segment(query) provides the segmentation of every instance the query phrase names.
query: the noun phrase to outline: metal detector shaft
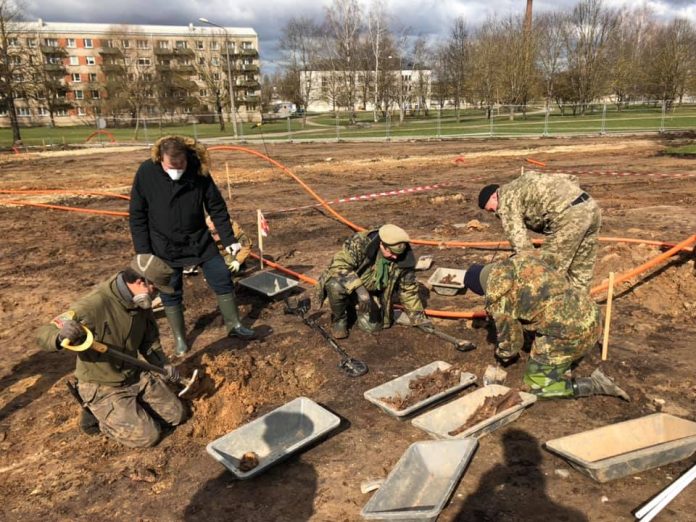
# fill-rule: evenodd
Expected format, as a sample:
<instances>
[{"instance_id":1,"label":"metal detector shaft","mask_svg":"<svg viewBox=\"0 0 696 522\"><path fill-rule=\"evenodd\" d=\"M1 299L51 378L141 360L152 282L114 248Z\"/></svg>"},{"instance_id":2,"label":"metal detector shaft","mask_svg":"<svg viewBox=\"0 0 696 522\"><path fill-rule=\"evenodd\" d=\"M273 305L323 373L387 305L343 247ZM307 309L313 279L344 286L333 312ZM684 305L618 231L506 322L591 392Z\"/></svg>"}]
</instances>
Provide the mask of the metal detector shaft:
<instances>
[{"instance_id":1,"label":"metal detector shaft","mask_svg":"<svg viewBox=\"0 0 696 522\"><path fill-rule=\"evenodd\" d=\"M476 345L470 341L459 339L446 333L436 329L432 326L426 325L417 325L417 329L418 328L425 332L436 336L440 338L453 344L455 348L459 351L467 351L475 349Z\"/></svg>"},{"instance_id":2,"label":"metal detector shaft","mask_svg":"<svg viewBox=\"0 0 696 522\"><path fill-rule=\"evenodd\" d=\"M328 343L341 357L345 358L349 358L349 356L336 342L332 337L325 329L325 328L318 323L307 318L303 317L303 321L310 327L318 331L324 338Z\"/></svg>"}]
</instances>

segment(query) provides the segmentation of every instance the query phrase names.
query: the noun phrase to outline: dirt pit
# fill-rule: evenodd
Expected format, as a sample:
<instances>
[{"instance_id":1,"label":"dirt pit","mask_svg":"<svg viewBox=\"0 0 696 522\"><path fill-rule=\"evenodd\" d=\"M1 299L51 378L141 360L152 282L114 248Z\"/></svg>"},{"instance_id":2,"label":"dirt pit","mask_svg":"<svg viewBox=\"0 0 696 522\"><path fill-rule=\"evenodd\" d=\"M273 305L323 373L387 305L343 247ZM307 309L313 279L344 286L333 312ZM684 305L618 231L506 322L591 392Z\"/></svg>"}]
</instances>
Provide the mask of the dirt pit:
<instances>
[{"instance_id":1,"label":"dirt pit","mask_svg":"<svg viewBox=\"0 0 696 522\"><path fill-rule=\"evenodd\" d=\"M192 350L177 362L184 376L199 368L203 376L197 394L186 404L191 413L184 424L166 432L156 448L126 449L101 435L87 437L78 430L79 409L63 384L74 370L74 354L40 352L32 333L90 289L126 265L133 253L127 221L116 214L127 212L127 201L115 197L48 193L0 195L0 224L3 236L0 248L0 345L0 520L229 521L356 521L369 496L359 492L362 481L386 476L409 445L429 435L372 407L362 396L368 390L438 359L463 368L479 377L494 360L492 340L484 321L434 319L437 328L477 344L477 350L461 353L444 341L414 328L396 325L374 336L352 327L341 348L371 368L365 376L352 380L337 368L340 358L296 316L285 314L282 299L270 299L238 285L237 295L244 324L261 332L251 343L228 338L213 296L201 274L186 278L184 296L187 340ZM677 243L696 231L696 180L692 161L662 155L669 138L612 138L313 144L271 144L259 150L287 166L327 200L436 185L402 194L335 205L335 209L353 223L372 228L388 222L403 226L412 237L439 241L497 241L504 238L498 219L476 207L478 191L486 183L512 181L529 158L546 163L548 169L577 171L583 188L599 202L603 212L602 236ZM604 484L595 483L543 448L544 441L661 411L696 421L696 359L693 342L696 318L696 279L690 254L684 253L616 287L607 362L594 349L574 372L586 377L598 366L632 396L630 404L611 397L538 401L517 421L481 438L477 451L439 521L632 521L631 512L692 466L696 457ZM316 279L352 231L326 213L290 177L251 156L233 152L213 152L214 174L234 216L254 238L257 208L263 211L271 227L265 242L265 255L296 272ZM300 396L308 397L342 417L340 429L249 481L238 481L206 453L206 443ZM127 193L134 173L148 152L144 149L2 158L2 190L50 189ZM467 292L445 297L429 290L426 283L437 267L467 268L473 262L485 263L508 256L507 250L415 246L416 256L432 255L433 266L417 274L427 308L448 311L481 310L484 300ZM622 243L609 239L601 241L594 284L640 265L660 254L663 248L647 243ZM693 521L696 490L691 486L663 511L664 520ZM6 205L8 198L112 212L116 215L99 215ZM521 386L527 354L507 368L507 386ZM171 354L174 346L165 317L157 317L165 351ZM250 261L242 278L258 271L258 262ZM331 320L325 304L319 320L327 328ZM297 292L314 297L304 283ZM230 171L229 193L224 164Z\"/></svg>"}]
</instances>

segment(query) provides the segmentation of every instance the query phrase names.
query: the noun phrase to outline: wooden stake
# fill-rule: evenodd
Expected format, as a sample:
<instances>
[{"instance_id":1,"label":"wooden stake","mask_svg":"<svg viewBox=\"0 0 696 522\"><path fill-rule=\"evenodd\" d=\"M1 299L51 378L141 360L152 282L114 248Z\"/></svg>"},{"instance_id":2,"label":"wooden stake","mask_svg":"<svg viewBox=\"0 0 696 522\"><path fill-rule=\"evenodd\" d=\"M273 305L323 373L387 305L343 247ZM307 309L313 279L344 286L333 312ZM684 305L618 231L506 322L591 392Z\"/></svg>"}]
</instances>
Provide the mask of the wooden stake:
<instances>
[{"instance_id":1,"label":"wooden stake","mask_svg":"<svg viewBox=\"0 0 696 522\"><path fill-rule=\"evenodd\" d=\"M228 162L225 162L227 180L228 196L228 201L231 202L231 186L229 172L229 167Z\"/></svg>"},{"instance_id":2,"label":"wooden stake","mask_svg":"<svg viewBox=\"0 0 696 522\"><path fill-rule=\"evenodd\" d=\"M602 361L606 361L608 354L608 344L611 316L613 298L614 282L614 272L609 272L609 278L608 287L607 304L605 316L604 333L601 357Z\"/></svg>"},{"instance_id":3,"label":"wooden stake","mask_svg":"<svg viewBox=\"0 0 696 522\"><path fill-rule=\"evenodd\" d=\"M261 227L261 213L260 209L257 209L257 231L258 241L259 253L260 269L263 270L263 237Z\"/></svg>"}]
</instances>

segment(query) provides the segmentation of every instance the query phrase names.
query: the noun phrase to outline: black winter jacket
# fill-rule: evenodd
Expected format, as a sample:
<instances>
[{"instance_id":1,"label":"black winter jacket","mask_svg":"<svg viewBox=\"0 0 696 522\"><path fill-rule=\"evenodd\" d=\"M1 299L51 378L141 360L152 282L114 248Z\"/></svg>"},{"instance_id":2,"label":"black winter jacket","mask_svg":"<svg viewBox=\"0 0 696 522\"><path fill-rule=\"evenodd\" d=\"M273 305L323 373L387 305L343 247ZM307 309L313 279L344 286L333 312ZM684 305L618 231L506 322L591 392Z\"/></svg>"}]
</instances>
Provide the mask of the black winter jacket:
<instances>
[{"instance_id":1,"label":"black winter jacket","mask_svg":"<svg viewBox=\"0 0 696 522\"><path fill-rule=\"evenodd\" d=\"M210 215L219 233L223 245L228 246L236 242L230 223L230 219L225 202L212 177L202 171L198 158L192 150L188 157L187 169L179 181L173 181L158 162L149 159L142 163L135 176L131 192L129 221L135 252L155 254L173 267L178 267L199 264L219 254L218 249L206 226L204 210Z\"/></svg>"}]
</instances>

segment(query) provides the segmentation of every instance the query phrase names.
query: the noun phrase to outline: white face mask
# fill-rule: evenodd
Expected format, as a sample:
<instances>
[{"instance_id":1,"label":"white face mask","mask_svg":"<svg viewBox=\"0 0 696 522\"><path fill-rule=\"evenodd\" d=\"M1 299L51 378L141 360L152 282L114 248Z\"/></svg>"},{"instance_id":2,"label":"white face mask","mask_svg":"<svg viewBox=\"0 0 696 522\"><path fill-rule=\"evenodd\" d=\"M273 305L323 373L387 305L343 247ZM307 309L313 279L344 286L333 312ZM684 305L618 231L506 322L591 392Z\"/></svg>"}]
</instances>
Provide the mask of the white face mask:
<instances>
[{"instance_id":1,"label":"white face mask","mask_svg":"<svg viewBox=\"0 0 696 522\"><path fill-rule=\"evenodd\" d=\"M184 169L164 169L171 179L175 181L179 180L181 178L185 171Z\"/></svg>"}]
</instances>

